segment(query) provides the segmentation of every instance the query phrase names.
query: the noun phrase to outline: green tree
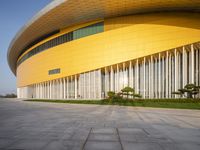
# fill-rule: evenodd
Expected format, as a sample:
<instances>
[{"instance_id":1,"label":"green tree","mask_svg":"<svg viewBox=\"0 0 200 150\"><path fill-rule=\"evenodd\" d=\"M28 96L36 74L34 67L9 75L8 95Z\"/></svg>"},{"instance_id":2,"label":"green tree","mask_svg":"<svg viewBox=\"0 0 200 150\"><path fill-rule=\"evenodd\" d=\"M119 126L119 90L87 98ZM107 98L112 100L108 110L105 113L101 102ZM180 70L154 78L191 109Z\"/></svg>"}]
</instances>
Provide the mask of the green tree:
<instances>
[{"instance_id":1,"label":"green tree","mask_svg":"<svg viewBox=\"0 0 200 150\"><path fill-rule=\"evenodd\" d=\"M135 92L134 88L128 87L129 86L125 87L120 91L122 91L122 95L123 95L127 96L127 100L129 95L133 95Z\"/></svg>"},{"instance_id":2,"label":"green tree","mask_svg":"<svg viewBox=\"0 0 200 150\"><path fill-rule=\"evenodd\" d=\"M178 89L178 91L172 92L172 94L176 94L181 96L181 97L185 96L185 92L186 93L186 97L189 98L193 98L193 96L197 95L199 93L200 87L200 86L196 86L195 84L189 84L185 85L186 86L182 89Z\"/></svg>"}]
</instances>

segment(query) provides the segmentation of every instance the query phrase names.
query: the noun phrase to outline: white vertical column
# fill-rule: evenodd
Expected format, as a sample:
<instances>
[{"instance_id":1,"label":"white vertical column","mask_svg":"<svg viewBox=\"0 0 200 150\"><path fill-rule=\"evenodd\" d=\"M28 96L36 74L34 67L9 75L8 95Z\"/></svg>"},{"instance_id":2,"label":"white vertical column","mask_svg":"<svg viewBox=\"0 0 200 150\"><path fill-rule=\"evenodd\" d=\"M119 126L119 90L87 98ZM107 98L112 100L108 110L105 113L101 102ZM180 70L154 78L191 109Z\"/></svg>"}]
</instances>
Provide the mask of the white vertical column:
<instances>
[{"instance_id":1,"label":"white vertical column","mask_svg":"<svg viewBox=\"0 0 200 150\"><path fill-rule=\"evenodd\" d=\"M70 93L69 91L70 95L70 98L73 99L74 98L74 94L73 81L73 76L70 76L70 89L69 87Z\"/></svg>"},{"instance_id":2,"label":"white vertical column","mask_svg":"<svg viewBox=\"0 0 200 150\"><path fill-rule=\"evenodd\" d=\"M64 99L64 82L63 78L60 78L61 84L61 99Z\"/></svg>"},{"instance_id":3,"label":"white vertical column","mask_svg":"<svg viewBox=\"0 0 200 150\"><path fill-rule=\"evenodd\" d=\"M49 81L46 82L46 86L47 94L46 92L47 96L46 94L47 99L49 99Z\"/></svg>"},{"instance_id":4,"label":"white vertical column","mask_svg":"<svg viewBox=\"0 0 200 150\"><path fill-rule=\"evenodd\" d=\"M191 83L195 84L194 83L194 46L195 45L191 44Z\"/></svg>"},{"instance_id":5,"label":"white vertical column","mask_svg":"<svg viewBox=\"0 0 200 150\"><path fill-rule=\"evenodd\" d=\"M122 85L123 89L126 85L126 72L125 63L121 64L123 65L122 68L122 76L123 80Z\"/></svg>"},{"instance_id":6,"label":"white vertical column","mask_svg":"<svg viewBox=\"0 0 200 150\"><path fill-rule=\"evenodd\" d=\"M47 81L47 98L50 99L49 92L50 94L50 89L49 91L50 88L49 81Z\"/></svg>"},{"instance_id":7,"label":"white vertical column","mask_svg":"<svg viewBox=\"0 0 200 150\"><path fill-rule=\"evenodd\" d=\"M45 83L45 99L48 99L48 91L47 87L48 89L47 81L43 83Z\"/></svg>"},{"instance_id":8,"label":"white vertical column","mask_svg":"<svg viewBox=\"0 0 200 150\"><path fill-rule=\"evenodd\" d=\"M46 98L46 82L44 82L43 85L44 89L44 93L43 98Z\"/></svg>"},{"instance_id":9,"label":"white vertical column","mask_svg":"<svg viewBox=\"0 0 200 150\"><path fill-rule=\"evenodd\" d=\"M133 81L132 83L133 78L133 74L131 73L133 73L132 68L132 62L130 60L129 65L129 82L128 86L131 87L133 87Z\"/></svg>"},{"instance_id":10,"label":"white vertical column","mask_svg":"<svg viewBox=\"0 0 200 150\"><path fill-rule=\"evenodd\" d=\"M50 84L49 87L50 85L49 90L49 97L51 100L52 96L52 81L49 81Z\"/></svg>"},{"instance_id":11,"label":"white vertical column","mask_svg":"<svg viewBox=\"0 0 200 150\"><path fill-rule=\"evenodd\" d=\"M155 97L158 98L158 59L156 55L155 62L155 66L154 74L155 76L154 85L155 89L154 87L155 93Z\"/></svg>"},{"instance_id":12,"label":"white vertical column","mask_svg":"<svg viewBox=\"0 0 200 150\"><path fill-rule=\"evenodd\" d=\"M180 74L180 66L179 68L180 64L179 66L180 62L180 55L178 51L177 56L177 91L180 87L180 77L181 79Z\"/></svg>"},{"instance_id":13,"label":"white vertical column","mask_svg":"<svg viewBox=\"0 0 200 150\"><path fill-rule=\"evenodd\" d=\"M198 47L198 85L200 85L200 47ZM199 94L199 99L200 97L200 92Z\"/></svg>"},{"instance_id":14,"label":"white vertical column","mask_svg":"<svg viewBox=\"0 0 200 150\"><path fill-rule=\"evenodd\" d=\"M59 80L58 78L58 82L59 88L58 90L59 94L59 99L62 99L62 82L61 77Z\"/></svg>"},{"instance_id":15,"label":"white vertical column","mask_svg":"<svg viewBox=\"0 0 200 150\"><path fill-rule=\"evenodd\" d=\"M195 67L196 65L195 72L195 82L197 86L199 81L198 76L198 71L199 73L198 64L199 66L198 57L199 57L198 54L198 50L195 50L195 57L196 57L195 61L196 59L195 64L196 64Z\"/></svg>"},{"instance_id":16,"label":"white vertical column","mask_svg":"<svg viewBox=\"0 0 200 150\"><path fill-rule=\"evenodd\" d=\"M94 86L93 84L94 90L94 98L96 99L97 98L96 93L97 87L99 86L96 86L96 71L94 71L94 81L93 82ZM97 81L97 83L98 83L98 82Z\"/></svg>"},{"instance_id":17,"label":"white vertical column","mask_svg":"<svg viewBox=\"0 0 200 150\"><path fill-rule=\"evenodd\" d=\"M39 98L39 87L37 82L36 87L37 96L36 94L37 98Z\"/></svg>"},{"instance_id":18,"label":"white vertical column","mask_svg":"<svg viewBox=\"0 0 200 150\"><path fill-rule=\"evenodd\" d=\"M49 98L51 99L52 98L51 85L51 81L49 81Z\"/></svg>"},{"instance_id":19,"label":"white vertical column","mask_svg":"<svg viewBox=\"0 0 200 150\"><path fill-rule=\"evenodd\" d=\"M47 82L44 82L44 98L47 99Z\"/></svg>"},{"instance_id":20,"label":"white vertical column","mask_svg":"<svg viewBox=\"0 0 200 150\"><path fill-rule=\"evenodd\" d=\"M148 98L151 98L151 71L152 73L151 68L151 59L149 59L148 64L149 62L148 67Z\"/></svg>"},{"instance_id":21,"label":"white vertical column","mask_svg":"<svg viewBox=\"0 0 200 150\"><path fill-rule=\"evenodd\" d=\"M38 88L38 98L40 98L40 88L39 83L37 84Z\"/></svg>"},{"instance_id":22,"label":"white vertical column","mask_svg":"<svg viewBox=\"0 0 200 150\"><path fill-rule=\"evenodd\" d=\"M114 84L113 71L113 66L111 65L110 78L111 82L110 80L110 87L111 89L109 90L114 91Z\"/></svg>"},{"instance_id":23,"label":"white vertical column","mask_svg":"<svg viewBox=\"0 0 200 150\"><path fill-rule=\"evenodd\" d=\"M42 97L44 100L45 92L45 83L42 83Z\"/></svg>"},{"instance_id":24,"label":"white vertical column","mask_svg":"<svg viewBox=\"0 0 200 150\"><path fill-rule=\"evenodd\" d=\"M58 80L56 79L54 83L55 83L55 98L58 99L58 94L59 96L58 91Z\"/></svg>"},{"instance_id":25,"label":"white vertical column","mask_svg":"<svg viewBox=\"0 0 200 150\"><path fill-rule=\"evenodd\" d=\"M168 85L169 81L169 77L168 79L169 75L169 55L167 50L166 59L166 98L169 98L169 93L168 91L169 87L169 83Z\"/></svg>"},{"instance_id":26,"label":"white vertical column","mask_svg":"<svg viewBox=\"0 0 200 150\"><path fill-rule=\"evenodd\" d=\"M178 89L178 81L177 83L178 79L177 77L178 77L177 63L177 49L174 50L175 64L175 79L174 83L175 87L175 91L179 90ZM176 98L177 98L176 94L175 97Z\"/></svg>"},{"instance_id":27,"label":"white vertical column","mask_svg":"<svg viewBox=\"0 0 200 150\"><path fill-rule=\"evenodd\" d=\"M52 98L55 98L53 99L57 98L57 80L55 80L57 79L53 80L52 85Z\"/></svg>"},{"instance_id":28,"label":"white vertical column","mask_svg":"<svg viewBox=\"0 0 200 150\"><path fill-rule=\"evenodd\" d=\"M78 96L77 92L78 94L77 89L77 75L75 75L75 99L77 99L77 94ZM89 84L89 86L90 86L90 85Z\"/></svg>"},{"instance_id":29,"label":"white vertical column","mask_svg":"<svg viewBox=\"0 0 200 150\"><path fill-rule=\"evenodd\" d=\"M51 81L49 81L49 99L51 99Z\"/></svg>"},{"instance_id":30,"label":"white vertical column","mask_svg":"<svg viewBox=\"0 0 200 150\"><path fill-rule=\"evenodd\" d=\"M35 98L37 98L37 84L35 84Z\"/></svg>"},{"instance_id":31,"label":"white vertical column","mask_svg":"<svg viewBox=\"0 0 200 150\"><path fill-rule=\"evenodd\" d=\"M159 64L158 69L158 98L161 98L161 55L160 52L158 58L159 56L158 60L159 58L158 63L159 63L158 66Z\"/></svg>"},{"instance_id":32,"label":"white vertical column","mask_svg":"<svg viewBox=\"0 0 200 150\"><path fill-rule=\"evenodd\" d=\"M67 90L66 88L67 99L69 99L69 77L67 77Z\"/></svg>"},{"instance_id":33,"label":"white vertical column","mask_svg":"<svg viewBox=\"0 0 200 150\"><path fill-rule=\"evenodd\" d=\"M48 99L50 99L50 81L47 81L48 93Z\"/></svg>"},{"instance_id":34,"label":"white vertical column","mask_svg":"<svg viewBox=\"0 0 200 150\"><path fill-rule=\"evenodd\" d=\"M119 75L119 65L117 63L117 85L116 83L117 89L116 87L118 93L120 90L119 89L119 85L120 81L118 80L120 80Z\"/></svg>"},{"instance_id":35,"label":"white vertical column","mask_svg":"<svg viewBox=\"0 0 200 150\"><path fill-rule=\"evenodd\" d=\"M53 93L53 97L55 100L56 96L56 80L53 80L53 89L52 87Z\"/></svg>"},{"instance_id":36,"label":"white vertical column","mask_svg":"<svg viewBox=\"0 0 200 150\"><path fill-rule=\"evenodd\" d=\"M64 77L63 79L63 99L67 98L66 97L66 82Z\"/></svg>"},{"instance_id":37,"label":"white vertical column","mask_svg":"<svg viewBox=\"0 0 200 150\"><path fill-rule=\"evenodd\" d=\"M47 81L45 83L45 99L48 99L48 90L47 87L48 89Z\"/></svg>"},{"instance_id":38,"label":"white vertical column","mask_svg":"<svg viewBox=\"0 0 200 150\"><path fill-rule=\"evenodd\" d=\"M41 99L42 96L40 95L42 94L41 89L41 83L39 83L39 98Z\"/></svg>"},{"instance_id":39,"label":"white vertical column","mask_svg":"<svg viewBox=\"0 0 200 150\"><path fill-rule=\"evenodd\" d=\"M151 87L151 98L154 98L154 64L153 57L151 54L151 81L150 79Z\"/></svg>"},{"instance_id":40,"label":"white vertical column","mask_svg":"<svg viewBox=\"0 0 200 150\"><path fill-rule=\"evenodd\" d=\"M42 100L44 97L44 83L41 83L42 89Z\"/></svg>"},{"instance_id":41,"label":"white vertical column","mask_svg":"<svg viewBox=\"0 0 200 150\"><path fill-rule=\"evenodd\" d=\"M41 89L41 98L43 98L43 92L44 94L43 89L43 83L40 83Z\"/></svg>"},{"instance_id":42,"label":"white vertical column","mask_svg":"<svg viewBox=\"0 0 200 150\"><path fill-rule=\"evenodd\" d=\"M44 83L41 83L42 87L42 98L44 98Z\"/></svg>"},{"instance_id":43,"label":"white vertical column","mask_svg":"<svg viewBox=\"0 0 200 150\"><path fill-rule=\"evenodd\" d=\"M136 86L136 93L139 93L139 60L137 58L136 63L136 82L135 80Z\"/></svg>"},{"instance_id":44,"label":"white vertical column","mask_svg":"<svg viewBox=\"0 0 200 150\"><path fill-rule=\"evenodd\" d=\"M40 98L40 94L39 96L40 93L39 88L39 82L37 85L37 98Z\"/></svg>"},{"instance_id":45,"label":"white vertical column","mask_svg":"<svg viewBox=\"0 0 200 150\"><path fill-rule=\"evenodd\" d=\"M99 99L103 98L102 97L101 92L102 94L102 87L101 74L101 69L98 70L99 76L98 74L99 82Z\"/></svg>"},{"instance_id":46,"label":"white vertical column","mask_svg":"<svg viewBox=\"0 0 200 150\"><path fill-rule=\"evenodd\" d=\"M41 98L40 95L40 83L38 83L38 98L40 99Z\"/></svg>"},{"instance_id":47,"label":"white vertical column","mask_svg":"<svg viewBox=\"0 0 200 150\"><path fill-rule=\"evenodd\" d=\"M38 87L39 95L39 100L41 97L41 90L40 83L38 83Z\"/></svg>"},{"instance_id":48,"label":"white vertical column","mask_svg":"<svg viewBox=\"0 0 200 150\"><path fill-rule=\"evenodd\" d=\"M44 98L47 99L47 82L44 82Z\"/></svg>"},{"instance_id":49,"label":"white vertical column","mask_svg":"<svg viewBox=\"0 0 200 150\"><path fill-rule=\"evenodd\" d=\"M42 83L40 83L40 99L42 99Z\"/></svg>"},{"instance_id":50,"label":"white vertical column","mask_svg":"<svg viewBox=\"0 0 200 150\"><path fill-rule=\"evenodd\" d=\"M57 80L54 80L53 85L53 93L55 100L57 97Z\"/></svg>"},{"instance_id":51,"label":"white vertical column","mask_svg":"<svg viewBox=\"0 0 200 150\"><path fill-rule=\"evenodd\" d=\"M49 93L48 89L49 89L48 81L45 82L46 86L46 93L45 98L48 99L49 99Z\"/></svg>"},{"instance_id":52,"label":"white vertical column","mask_svg":"<svg viewBox=\"0 0 200 150\"><path fill-rule=\"evenodd\" d=\"M43 98L46 98L46 82L44 82L43 85L43 90L44 94L43 92Z\"/></svg>"},{"instance_id":53,"label":"white vertical column","mask_svg":"<svg viewBox=\"0 0 200 150\"><path fill-rule=\"evenodd\" d=\"M105 67L105 96L107 96L108 88L108 74L107 67Z\"/></svg>"},{"instance_id":54,"label":"white vertical column","mask_svg":"<svg viewBox=\"0 0 200 150\"><path fill-rule=\"evenodd\" d=\"M52 80L52 88L51 92L52 90L51 96L52 94L52 98L56 98L54 96L54 82L56 81Z\"/></svg>"},{"instance_id":55,"label":"white vertical column","mask_svg":"<svg viewBox=\"0 0 200 150\"><path fill-rule=\"evenodd\" d=\"M44 82L43 85L43 98L46 98L46 82Z\"/></svg>"},{"instance_id":56,"label":"white vertical column","mask_svg":"<svg viewBox=\"0 0 200 150\"><path fill-rule=\"evenodd\" d=\"M50 79L49 84L49 97L51 100L52 96L52 81Z\"/></svg>"},{"instance_id":57,"label":"white vertical column","mask_svg":"<svg viewBox=\"0 0 200 150\"><path fill-rule=\"evenodd\" d=\"M166 69L165 64L165 60L166 60L164 56L162 58L162 81L161 79L162 84L162 88L161 97L164 98L165 98L165 80L166 82L165 75L165 67Z\"/></svg>"},{"instance_id":58,"label":"white vertical column","mask_svg":"<svg viewBox=\"0 0 200 150\"><path fill-rule=\"evenodd\" d=\"M86 74L84 72L83 77L84 77L83 82L83 88L84 86L83 91L83 99L86 99Z\"/></svg>"},{"instance_id":59,"label":"white vertical column","mask_svg":"<svg viewBox=\"0 0 200 150\"><path fill-rule=\"evenodd\" d=\"M170 54L169 59L169 96L171 99L172 96L172 92L171 94L172 90L172 54Z\"/></svg>"},{"instance_id":60,"label":"white vertical column","mask_svg":"<svg viewBox=\"0 0 200 150\"><path fill-rule=\"evenodd\" d=\"M144 60L143 65L143 70L144 68L143 73L143 78L144 80L143 85L144 83L143 87L144 91L143 98L147 97L146 96L146 57L144 57L144 58L143 62Z\"/></svg>"},{"instance_id":61,"label":"white vertical column","mask_svg":"<svg viewBox=\"0 0 200 150\"><path fill-rule=\"evenodd\" d=\"M43 98L47 98L45 97L46 91L46 84L47 83L43 82Z\"/></svg>"},{"instance_id":62,"label":"white vertical column","mask_svg":"<svg viewBox=\"0 0 200 150\"><path fill-rule=\"evenodd\" d=\"M183 89L186 84L186 72L187 74L186 69L186 64L187 66L186 61L186 56L185 47L183 47L182 52L182 62L183 62L182 67L182 71L183 71L182 73L183 79L182 81L183 87L182 87Z\"/></svg>"},{"instance_id":63,"label":"white vertical column","mask_svg":"<svg viewBox=\"0 0 200 150\"><path fill-rule=\"evenodd\" d=\"M91 72L92 71L88 72L88 79L89 77L88 82L88 88L89 86L88 91L88 98L91 99L91 90L92 92L91 87Z\"/></svg>"}]
</instances>

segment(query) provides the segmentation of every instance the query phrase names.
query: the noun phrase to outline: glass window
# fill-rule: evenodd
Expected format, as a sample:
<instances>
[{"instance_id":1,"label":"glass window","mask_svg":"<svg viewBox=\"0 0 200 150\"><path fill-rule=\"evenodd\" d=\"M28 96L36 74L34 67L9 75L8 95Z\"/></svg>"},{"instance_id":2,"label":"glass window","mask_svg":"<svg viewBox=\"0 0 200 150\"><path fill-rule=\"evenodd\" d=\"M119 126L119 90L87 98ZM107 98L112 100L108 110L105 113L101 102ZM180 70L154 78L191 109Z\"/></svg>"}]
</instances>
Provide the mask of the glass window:
<instances>
[{"instance_id":1,"label":"glass window","mask_svg":"<svg viewBox=\"0 0 200 150\"><path fill-rule=\"evenodd\" d=\"M53 69L48 71L48 73L49 75L58 74L60 73L60 68L56 68L58 69Z\"/></svg>"},{"instance_id":2,"label":"glass window","mask_svg":"<svg viewBox=\"0 0 200 150\"><path fill-rule=\"evenodd\" d=\"M98 23L84 27L68 33L55 38L40 45L36 47L32 50L26 54L17 62L17 66L21 64L24 61L32 56L37 54L47 49L58 45L63 43L67 42L84 37L95 34L99 33L104 31L104 24L105 23L101 22L99 23ZM47 34L46 37L48 37ZM49 35L51 35L50 33Z\"/></svg>"}]
</instances>

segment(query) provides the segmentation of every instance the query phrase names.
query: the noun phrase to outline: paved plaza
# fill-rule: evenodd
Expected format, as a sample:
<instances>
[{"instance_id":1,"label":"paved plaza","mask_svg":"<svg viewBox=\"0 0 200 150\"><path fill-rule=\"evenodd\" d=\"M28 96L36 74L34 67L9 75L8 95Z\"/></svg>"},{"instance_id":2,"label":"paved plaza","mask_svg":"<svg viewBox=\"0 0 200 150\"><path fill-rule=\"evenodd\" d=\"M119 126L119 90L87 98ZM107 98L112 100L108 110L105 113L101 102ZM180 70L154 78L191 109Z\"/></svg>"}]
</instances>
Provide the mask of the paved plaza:
<instances>
[{"instance_id":1,"label":"paved plaza","mask_svg":"<svg viewBox=\"0 0 200 150\"><path fill-rule=\"evenodd\" d=\"M25 102L21 100L11 99L0 99L0 150L49 150L101 150L200 150L200 110L194 110L162 109L156 108L129 107L111 106L89 105L67 104L48 103L36 102Z\"/></svg>"}]
</instances>

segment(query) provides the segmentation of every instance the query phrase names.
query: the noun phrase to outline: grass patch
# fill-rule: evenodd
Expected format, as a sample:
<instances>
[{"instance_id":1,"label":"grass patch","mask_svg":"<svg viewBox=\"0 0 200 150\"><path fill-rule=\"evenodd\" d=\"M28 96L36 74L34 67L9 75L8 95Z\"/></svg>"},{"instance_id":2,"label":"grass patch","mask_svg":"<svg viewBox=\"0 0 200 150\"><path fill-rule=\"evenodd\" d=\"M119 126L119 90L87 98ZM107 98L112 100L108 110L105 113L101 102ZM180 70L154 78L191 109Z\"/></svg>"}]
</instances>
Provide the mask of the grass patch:
<instances>
[{"instance_id":1,"label":"grass patch","mask_svg":"<svg viewBox=\"0 0 200 150\"><path fill-rule=\"evenodd\" d=\"M166 108L186 109L200 109L200 99L139 99L133 100L127 99L129 100L122 99L118 99L112 100L108 99L100 100L59 100L41 99L30 99L24 101L41 102L46 102L57 103L61 103L80 104L88 104L107 105L113 105L128 106L132 106L147 107Z\"/></svg>"}]
</instances>

